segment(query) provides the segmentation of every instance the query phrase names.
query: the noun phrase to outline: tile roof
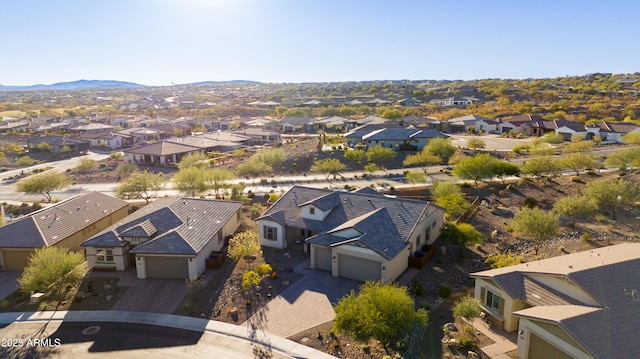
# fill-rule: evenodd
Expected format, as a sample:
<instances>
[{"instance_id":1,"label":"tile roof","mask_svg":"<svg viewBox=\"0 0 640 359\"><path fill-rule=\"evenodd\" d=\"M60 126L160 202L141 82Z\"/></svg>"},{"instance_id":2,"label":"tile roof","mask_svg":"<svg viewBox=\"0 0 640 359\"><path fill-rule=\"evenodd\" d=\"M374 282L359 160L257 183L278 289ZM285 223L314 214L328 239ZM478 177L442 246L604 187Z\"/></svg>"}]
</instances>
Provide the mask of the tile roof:
<instances>
[{"instance_id":1,"label":"tile roof","mask_svg":"<svg viewBox=\"0 0 640 359\"><path fill-rule=\"evenodd\" d=\"M146 155L150 155L165 156L175 154L187 153L199 151L202 149L192 145L184 144L162 140L158 142L153 143L143 146L135 148L128 149L123 151L125 153L130 153Z\"/></svg>"},{"instance_id":2,"label":"tile roof","mask_svg":"<svg viewBox=\"0 0 640 359\"><path fill-rule=\"evenodd\" d=\"M150 237L157 232L157 229L150 220L151 219L147 219L119 233L123 237Z\"/></svg>"},{"instance_id":3,"label":"tile roof","mask_svg":"<svg viewBox=\"0 0 640 359\"><path fill-rule=\"evenodd\" d=\"M92 192L73 197L37 211L16 220L0 228L0 247L8 248L27 248L51 246L98 221L112 213L128 206L128 202L97 192Z\"/></svg>"},{"instance_id":4,"label":"tile roof","mask_svg":"<svg viewBox=\"0 0 640 359\"><path fill-rule=\"evenodd\" d=\"M381 130L375 131L363 136L363 140L404 140L409 139L413 136L420 132L420 130L413 128L386 128Z\"/></svg>"},{"instance_id":5,"label":"tile roof","mask_svg":"<svg viewBox=\"0 0 640 359\"><path fill-rule=\"evenodd\" d=\"M157 200L142 208L126 218L119 223L112 226L103 232L82 243L83 246L100 246L121 245L127 242L121 237L142 231L152 232L154 227L157 231L152 236L150 240L135 247L131 252L139 254L162 254L191 255L198 254L206 245L240 208L242 204L241 202L189 198L167 198Z\"/></svg>"},{"instance_id":6,"label":"tile roof","mask_svg":"<svg viewBox=\"0 0 640 359\"><path fill-rule=\"evenodd\" d=\"M489 277L509 293L516 292L522 287L528 302L540 304L537 306L519 311L513 314L535 320L543 320L556 322L577 342L595 357L602 358L640 358L640 348L637 344L637 340L640 336L640 261L640 243L625 243L513 266L474 273L472 277ZM582 305L566 293L559 293L560 288L553 290L533 281L527 282L526 278L536 274L553 275L565 278L579 290L594 299L597 305L593 306ZM519 285L513 280L503 280L510 273L510 279L516 278L515 272L521 277ZM543 298L532 297L535 292Z\"/></svg>"},{"instance_id":7,"label":"tile roof","mask_svg":"<svg viewBox=\"0 0 640 359\"><path fill-rule=\"evenodd\" d=\"M315 123L316 121L315 119L307 116L287 116L280 120L280 123L287 124L291 124L295 125L302 124Z\"/></svg>"},{"instance_id":8,"label":"tile roof","mask_svg":"<svg viewBox=\"0 0 640 359\"><path fill-rule=\"evenodd\" d=\"M363 233L357 242L374 250L387 258L392 258L407 246L406 242L413 231L418 220L427 209L442 210L427 202L386 197L378 193L358 192L343 192L295 186L287 192L258 219L269 219L286 226L311 230L323 236L308 240L318 244L331 238L326 236L347 223ZM331 210L322 221L303 218L299 207L312 203Z\"/></svg>"}]
</instances>

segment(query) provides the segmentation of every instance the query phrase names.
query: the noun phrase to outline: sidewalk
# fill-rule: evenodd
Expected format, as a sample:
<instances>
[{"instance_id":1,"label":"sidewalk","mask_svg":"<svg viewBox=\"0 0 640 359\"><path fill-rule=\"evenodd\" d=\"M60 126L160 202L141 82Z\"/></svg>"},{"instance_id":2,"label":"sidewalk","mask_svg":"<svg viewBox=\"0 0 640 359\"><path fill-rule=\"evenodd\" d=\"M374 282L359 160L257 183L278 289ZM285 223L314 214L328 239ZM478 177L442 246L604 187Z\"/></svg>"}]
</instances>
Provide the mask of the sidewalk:
<instances>
[{"instance_id":1,"label":"sidewalk","mask_svg":"<svg viewBox=\"0 0 640 359\"><path fill-rule=\"evenodd\" d=\"M515 333L508 333L504 331L488 328L486 323L478 317L473 322L473 328L485 335L496 343L480 348L483 352L493 359L511 359L506 353L513 351L517 349L517 337Z\"/></svg>"}]
</instances>

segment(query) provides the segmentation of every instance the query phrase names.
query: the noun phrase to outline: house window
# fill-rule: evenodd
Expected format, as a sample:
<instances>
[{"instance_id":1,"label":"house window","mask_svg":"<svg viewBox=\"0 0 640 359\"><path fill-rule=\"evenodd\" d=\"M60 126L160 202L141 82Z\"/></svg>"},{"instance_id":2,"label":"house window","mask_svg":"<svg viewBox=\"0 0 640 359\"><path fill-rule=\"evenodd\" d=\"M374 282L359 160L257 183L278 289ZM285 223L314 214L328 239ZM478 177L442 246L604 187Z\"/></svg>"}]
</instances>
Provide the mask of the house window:
<instances>
[{"instance_id":1,"label":"house window","mask_svg":"<svg viewBox=\"0 0 640 359\"><path fill-rule=\"evenodd\" d=\"M421 237L419 234L416 239L416 246L419 247L421 243Z\"/></svg>"},{"instance_id":2,"label":"house window","mask_svg":"<svg viewBox=\"0 0 640 359\"><path fill-rule=\"evenodd\" d=\"M220 246L223 242L223 237L222 230L220 229L217 234L218 238L218 243Z\"/></svg>"},{"instance_id":3,"label":"house window","mask_svg":"<svg viewBox=\"0 0 640 359\"><path fill-rule=\"evenodd\" d=\"M275 227L264 226L263 228L264 236L265 239L270 240L276 241L277 239L277 228Z\"/></svg>"},{"instance_id":4,"label":"house window","mask_svg":"<svg viewBox=\"0 0 640 359\"><path fill-rule=\"evenodd\" d=\"M97 251L96 258L97 262L114 262L113 251L110 249L100 249Z\"/></svg>"},{"instance_id":5,"label":"house window","mask_svg":"<svg viewBox=\"0 0 640 359\"><path fill-rule=\"evenodd\" d=\"M309 214L311 215L315 215L315 208L313 207L309 207Z\"/></svg>"},{"instance_id":6,"label":"house window","mask_svg":"<svg viewBox=\"0 0 640 359\"><path fill-rule=\"evenodd\" d=\"M491 291L487 290L486 300L485 302L486 306L498 312L500 311L500 303L502 299L497 295Z\"/></svg>"}]
</instances>

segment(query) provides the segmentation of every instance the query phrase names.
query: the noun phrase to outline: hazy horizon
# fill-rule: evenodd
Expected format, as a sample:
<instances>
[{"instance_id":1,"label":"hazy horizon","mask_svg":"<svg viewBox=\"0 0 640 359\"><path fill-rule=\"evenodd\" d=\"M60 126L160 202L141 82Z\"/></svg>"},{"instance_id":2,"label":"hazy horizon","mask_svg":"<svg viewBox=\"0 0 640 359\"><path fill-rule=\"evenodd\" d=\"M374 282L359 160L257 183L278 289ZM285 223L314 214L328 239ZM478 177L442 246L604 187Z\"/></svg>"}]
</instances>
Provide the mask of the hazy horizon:
<instances>
[{"instance_id":1,"label":"hazy horizon","mask_svg":"<svg viewBox=\"0 0 640 359\"><path fill-rule=\"evenodd\" d=\"M295 83L402 80L451 80L553 78L598 72L629 73L639 71L636 60L640 52L633 42L640 34L635 19L640 3L629 1L602 2L590 0L579 2L542 0L534 2L515 2L504 0L484 2L462 0L454 5L440 1L387 1L205 0L116 0L104 2L26 0L4 4L0 27L6 52L0 59L0 84L7 86L25 86L91 79L123 81L150 86L161 86L208 81L246 80L267 83Z\"/></svg>"}]
</instances>

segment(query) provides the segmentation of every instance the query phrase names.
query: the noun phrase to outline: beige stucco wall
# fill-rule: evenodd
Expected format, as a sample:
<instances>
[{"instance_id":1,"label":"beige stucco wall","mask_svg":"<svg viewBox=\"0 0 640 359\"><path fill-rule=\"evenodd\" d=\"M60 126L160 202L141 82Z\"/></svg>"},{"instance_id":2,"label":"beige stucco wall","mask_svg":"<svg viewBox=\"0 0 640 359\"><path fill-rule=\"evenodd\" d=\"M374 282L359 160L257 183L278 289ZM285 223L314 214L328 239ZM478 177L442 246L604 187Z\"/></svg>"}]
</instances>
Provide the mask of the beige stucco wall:
<instances>
[{"instance_id":1,"label":"beige stucco wall","mask_svg":"<svg viewBox=\"0 0 640 359\"><path fill-rule=\"evenodd\" d=\"M97 268L105 268L115 266L115 270L121 271L127 269L129 265L128 256L128 250L124 247L86 247L86 257L88 266L90 269ZM110 263L105 262L97 263L97 258L96 256L99 249L111 249L113 252L114 261Z\"/></svg>"},{"instance_id":2,"label":"beige stucco wall","mask_svg":"<svg viewBox=\"0 0 640 359\"><path fill-rule=\"evenodd\" d=\"M284 239L284 228L279 224L275 222L266 220L260 220L258 223L258 229L259 233L260 243L263 246L282 249L286 247L286 242ZM273 227L277 228L277 240L270 240L265 238L264 227L265 226Z\"/></svg>"},{"instance_id":3,"label":"beige stucco wall","mask_svg":"<svg viewBox=\"0 0 640 359\"><path fill-rule=\"evenodd\" d=\"M106 216L99 220L80 229L76 232L62 240L54 244L54 246L70 248L71 249L81 250L84 248L80 248L80 244L110 226L128 215L128 206L126 206ZM91 224L96 224L92 229Z\"/></svg>"},{"instance_id":4,"label":"beige stucco wall","mask_svg":"<svg viewBox=\"0 0 640 359\"><path fill-rule=\"evenodd\" d=\"M524 309L524 302L520 300L515 300L500 288L495 286L481 278L476 278L475 282L474 297L480 300L483 306L484 310L499 319L504 321L504 330L511 332L515 331L518 327L518 318L511 313L523 309ZM482 297L482 287L490 291L502 298L504 301L504 306L503 315L501 315L492 308L487 307L485 304L485 298Z\"/></svg>"},{"instance_id":5,"label":"beige stucco wall","mask_svg":"<svg viewBox=\"0 0 640 359\"><path fill-rule=\"evenodd\" d=\"M539 325L534 321L527 318L521 318L519 322L518 333L517 354L519 358L528 359L530 350L529 349L531 337L532 333L538 336L562 351L575 358L587 359L594 358L581 348L566 341ZM532 348L533 351L539 352L545 349L543 348Z\"/></svg>"},{"instance_id":6,"label":"beige stucco wall","mask_svg":"<svg viewBox=\"0 0 640 359\"><path fill-rule=\"evenodd\" d=\"M534 280L543 284L557 291L569 296L582 302L589 305L596 306L601 305L590 296L586 294L583 290L559 277L554 275L535 274L531 273L526 275Z\"/></svg>"}]
</instances>

